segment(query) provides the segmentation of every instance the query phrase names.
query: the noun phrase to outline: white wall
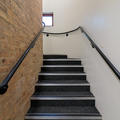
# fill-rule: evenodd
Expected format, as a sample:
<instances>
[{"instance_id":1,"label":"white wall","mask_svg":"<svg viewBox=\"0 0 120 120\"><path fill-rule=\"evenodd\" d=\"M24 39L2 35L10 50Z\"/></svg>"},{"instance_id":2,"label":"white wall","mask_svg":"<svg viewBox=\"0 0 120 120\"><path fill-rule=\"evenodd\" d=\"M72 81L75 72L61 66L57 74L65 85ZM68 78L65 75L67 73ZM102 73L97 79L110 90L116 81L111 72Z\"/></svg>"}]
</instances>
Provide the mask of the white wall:
<instances>
[{"instance_id":1,"label":"white wall","mask_svg":"<svg viewBox=\"0 0 120 120\"><path fill-rule=\"evenodd\" d=\"M87 30L90 35L95 41L101 49L108 57L120 71L120 55L119 53L120 49L119 44L120 46L120 34L119 36L120 27L119 29L120 23L120 14L118 14L118 11L120 11L120 0L86 0L86 10L82 26ZM96 97L96 104L103 116L103 120L120 120L120 82L118 79L106 64L96 51L96 50L91 48L85 37L83 35L84 47L84 63L86 70L88 74L88 80L90 81L92 90L94 94Z\"/></svg>"},{"instance_id":2,"label":"white wall","mask_svg":"<svg viewBox=\"0 0 120 120\"><path fill-rule=\"evenodd\" d=\"M46 28L45 31L54 32L61 32L71 30L78 27L80 24L82 20L82 16L84 13L84 7L82 3L81 5L81 0L43 0L43 12L54 12L54 27ZM68 37L63 36L55 37L48 37L44 36L44 54L66 54L70 57L80 57L82 53L81 48L82 50L81 40L81 36L79 31L75 33L74 33Z\"/></svg>"},{"instance_id":3,"label":"white wall","mask_svg":"<svg viewBox=\"0 0 120 120\"><path fill-rule=\"evenodd\" d=\"M120 9L119 4L120 6L120 0L43 0L44 4L44 11L48 12L50 11L55 13L55 26L52 28L47 28L46 31L51 31L49 32L56 31L54 32L65 31L71 29L78 26L78 25L82 25L85 29L95 41L101 49L115 65L120 71L120 63L119 65L120 55L119 53L120 49L119 45L120 43L120 37L119 33L120 29L120 15L119 13ZM120 83L118 79L109 68L103 60L96 51L95 49L91 48L90 44L83 34L79 34L79 32L76 33L67 38L63 36L59 37L50 37L48 38L44 37L44 53L61 53L61 54L65 53L69 55L71 57L79 57L83 59L83 61L88 77L87 79L90 81L91 86L91 90L94 94L96 98L96 105L98 109L99 109L103 116L103 120L120 120Z\"/></svg>"}]
</instances>

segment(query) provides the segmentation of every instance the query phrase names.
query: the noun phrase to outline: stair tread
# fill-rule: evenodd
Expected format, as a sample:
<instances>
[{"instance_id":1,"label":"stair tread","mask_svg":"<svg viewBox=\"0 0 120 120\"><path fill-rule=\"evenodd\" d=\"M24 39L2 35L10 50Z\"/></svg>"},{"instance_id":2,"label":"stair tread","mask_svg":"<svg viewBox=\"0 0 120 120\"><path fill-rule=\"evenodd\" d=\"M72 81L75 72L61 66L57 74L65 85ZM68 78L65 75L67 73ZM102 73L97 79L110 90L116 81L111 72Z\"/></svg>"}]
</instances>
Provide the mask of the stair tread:
<instances>
[{"instance_id":1,"label":"stair tread","mask_svg":"<svg viewBox=\"0 0 120 120\"><path fill-rule=\"evenodd\" d=\"M74 73L64 72L59 73L49 72L51 73L47 72L40 72L39 75L86 75L86 73L84 73L78 72L76 73L72 72Z\"/></svg>"},{"instance_id":2,"label":"stair tread","mask_svg":"<svg viewBox=\"0 0 120 120\"><path fill-rule=\"evenodd\" d=\"M52 58L57 59L63 58L61 59L67 59L67 55L43 55L43 58L48 59L54 59Z\"/></svg>"},{"instance_id":3,"label":"stair tread","mask_svg":"<svg viewBox=\"0 0 120 120\"><path fill-rule=\"evenodd\" d=\"M57 114L60 115L58 114L70 115L71 113L75 115L75 114L82 115L100 115L100 114L96 108L97 107L84 106L86 107L78 106L38 106L36 107L31 107L28 113L44 113L44 115L48 113L50 114L54 114L53 113L57 115Z\"/></svg>"},{"instance_id":4,"label":"stair tread","mask_svg":"<svg viewBox=\"0 0 120 120\"><path fill-rule=\"evenodd\" d=\"M59 67L57 68L64 67L69 67L67 68L72 67L74 67L72 68L77 67L84 67L81 65L44 65L41 67Z\"/></svg>"},{"instance_id":5,"label":"stair tread","mask_svg":"<svg viewBox=\"0 0 120 120\"><path fill-rule=\"evenodd\" d=\"M81 60L79 59L44 59L43 61L43 65L81 65Z\"/></svg>"},{"instance_id":6,"label":"stair tread","mask_svg":"<svg viewBox=\"0 0 120 120\"><path fill-rule=\"evenodd\" d=\"M85 84L89 82L85 80L39 80L38 83L43 84L47 83L48 84L57 84L55 83L62 84Z\"/></svg>"},{"instance_id":7,"label":"stair tread","mask_svg":"<svg viewBox=\"0 0 120 120\"><path fill-rule=\"evenodd\" d=\"M51 92L47 91L43 92L45 91L42 91L38 92L34 92L36 93L32 96L35 97L94 97L92 93L90 92L75 92L77 91L73 92L63 92L61 91L59 92L57 91L58 92L54 91Z\"/></svg>"},{"instance_id":8,"label":"stair tread","mask_svg":"<svg viewBox=\"0 0 120 120\"><path fill-rule=\"evenodd\" d=\"M40 114L27 114L27 117L26 115L25 120L102 120L102 119L101 115L89 115L85 116L87 115L81 116L76 115L74 116L71 115L67 116L69 115L63 116L65 115L58 115L54 114L50 115L52 114L48 115L50 114L45 115L43 114L44 115Z\"/></svg>"},{"instance_id":9,"label":"stair tread","mask_svg":"<svg viewBox=\"0 0 120 120\"><path fill-rule=\"evenodd\" d=\"M42 59L45 61L81 61L81 59L77 58L69 58L65 59Z\"/></svg>"},{"instance_id":10,"label":"stair tread","mask_svg":"<svg viewBox=\"0 0 120 120\"><path fill-rule=\"evenodd\" d=\"M85 75L85 72L81 71L82 72L78 71L76 71L72 70L74 71L61 70L59 71L46 71L48 72L44 71L39 72L42 73L59 73L63 74L68 73L80 73L78 74L84 73Z\"/></svg>"}]
</instances>

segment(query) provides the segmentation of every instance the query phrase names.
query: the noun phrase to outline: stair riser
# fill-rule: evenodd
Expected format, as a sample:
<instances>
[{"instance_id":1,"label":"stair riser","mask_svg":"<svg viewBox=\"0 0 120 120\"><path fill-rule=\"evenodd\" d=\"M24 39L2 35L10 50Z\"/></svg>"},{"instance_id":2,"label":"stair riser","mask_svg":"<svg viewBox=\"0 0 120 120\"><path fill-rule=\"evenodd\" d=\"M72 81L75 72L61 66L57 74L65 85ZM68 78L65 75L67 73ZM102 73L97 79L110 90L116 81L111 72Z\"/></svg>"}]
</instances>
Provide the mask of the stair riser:
<instances>
[{"instance_id":1,"label":"stair riser","mask_svg":"<svg viewBox=\"0 0 120 120\"><path fill-rule=\"evenodd\" d=\"M24 119L27 120L103 120L101 119L52 119L54 118L50 119L46 119L40 118L42 119Z\"/></svg>"},{"instance_id":2,"label":"stair riser","mask_svg":"<svg viewBox=\"0 0 120 120\"><path fill-rule=\"evenodd\" d=\"M48 86L44 87L40 86L36 86L35 89L36 92L44 91L45 93L45 91L48 92L46 91L51 92L49 91L54 92L54 91L59 92L65 92L63 91L70 92L75 92L73 91L78 92L78 91L82 92L87 91L85 92L89 91L88 92L90 91L90 86L74 86L76 87L70 86L63 86L65 87L59 86L49 86L51 87Z\"/></svg>"},{"instance_id":3,"label":"stair riser","mask_svg":"<svg viewBox=\"0 0 120 120\"><path fill-rule=\"evenodd\" d=\"M24 119L27 120L103 120L101 119L88 119L90 118L86 119L52 119L54 118L50 119L46 119L40 118L42 119Z\"/></svg>"},{"instance_id":4,"label":"stair riser","mask_svg":"<svg viewBox=\"0 0 120 120\"><path fill-rule=\"evenodd\" d=\"M86 75L39 75L39 80L86 80Z\"/></svg>"},{"instance_id":5,"label":"stair riser","mask_svg":"<svg viewBox=\"0 0 120 120\"><path fill-rule=\"evenodd\" d=\"M95 104L95 100L32 100L31 103L32 107L43 106L94 106Z\"/></svg>"},{"instance_id":6,"label":"stair riser","mask_svg":"<svg viewBox=\"0 0 120 120\"><path fill-rule=\"evenodd\" d=\"M90 115L86 116L88 115L79 116L75 116L73 115L69 116L65 116L61 115L63 116L58 115L60 116L54 115L55 116L50 116L47 114L43 114L42 116L38 116L36 115L32 116L28 116L27 115L26 120L102 120L102 117L97 115L93 116L88 116Z\"/></svg>"},{"instance_id":7,"label":"stair riser","mask_svg":"<svg viewBox=\"0 0 120 120\"><path fill-rule=\"evenodd\" d=\"M44 61L43 64L46 65L81 65L81 61Z\"/></svg>"},{"instance_id":8,"label":"stair riser","mask_svg":"<svg viewBox=\"0 0 120 120\"><path fill-rule=\"evenodd\" d=\"M75 73L78 72L83 73L84 72L84 68L82 67L42 67L42 72L52 72L56 73L67 72Z\"/></svg>"},{"instance_id":9,"label":"stair riser","mask_svg":"<svg viewBox=\"0 0 120 120\"><path fill-rule=\"evenodd\" d=\"M86 81L84 80L64 80L60 79L62 80L39 80L39 84L44 83L48 84L46 83L51 84L49 83L54 84L63 84L63 85L67 84L67 86L72 84L73 86L75 83L75 87L77 83L77 85L83 84L81 85L88 84L86 85L90 84Z\"/></svg>"},{"instance_id":10,"label":"stair riser","mask_svg":"<svg viewBox=\"0 0 120 120\"><path fill-rule=\"evenodd\" d=\"M43 58L46 59L67 59L67 55L44 55Z\"/></svg>"}]
</instances>

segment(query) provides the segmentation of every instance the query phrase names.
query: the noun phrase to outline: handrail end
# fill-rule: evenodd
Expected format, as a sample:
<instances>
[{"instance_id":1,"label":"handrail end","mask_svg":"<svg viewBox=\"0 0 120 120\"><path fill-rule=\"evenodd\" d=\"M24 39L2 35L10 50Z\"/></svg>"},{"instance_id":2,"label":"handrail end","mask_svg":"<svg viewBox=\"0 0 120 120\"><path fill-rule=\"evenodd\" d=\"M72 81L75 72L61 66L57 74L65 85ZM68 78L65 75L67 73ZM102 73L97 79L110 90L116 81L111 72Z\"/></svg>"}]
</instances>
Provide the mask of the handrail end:
<instances>
[{"instance_id":1,"label":"handrail end","mask_svg":"<svg viewBox=\"0 0 120 120\"><path fill-rule=\"evenodd\" d=\"M8 86L9 85L2 85L4 86L0 86L0 95L2 95L7 92Z\"/></svg>"}]
</instances>

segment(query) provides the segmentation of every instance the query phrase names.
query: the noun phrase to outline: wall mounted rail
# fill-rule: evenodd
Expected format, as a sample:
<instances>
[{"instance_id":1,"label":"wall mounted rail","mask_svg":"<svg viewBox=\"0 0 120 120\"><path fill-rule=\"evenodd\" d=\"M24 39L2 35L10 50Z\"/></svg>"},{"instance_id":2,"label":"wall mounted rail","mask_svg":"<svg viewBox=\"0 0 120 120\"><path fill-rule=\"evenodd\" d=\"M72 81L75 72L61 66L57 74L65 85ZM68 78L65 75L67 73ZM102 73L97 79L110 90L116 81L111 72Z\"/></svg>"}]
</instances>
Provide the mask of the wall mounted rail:
<instances>
[{"instance_id":1,"label":"wall mounted rail","mask_svg":"<svg viewBox=\"0 0 120 120\"><path fill-rule=\"evenodd\" d=\"M24 60L27 55L30 51L35 45L36 42L42 33L43 29L44 30L45 25L43 22L44 26L39 32L34 39L30 44L23 54L22 55L14 66L8 74L6 78L4 79L0 85L0 93L1 95L5 93L6 92L8 88L8 84L15 73L21 64Z\"/></svg>"},{"instance_id":2,"label":"wall mounted rail","mask_svg":"<svg viewBox=\"0 0 120 120\"><path fill-rule=\"evenodd\" d=\"M45 32L41 32L44 34L46 34L46 36L53 35L64 35L68 36L70 33L75 32L79 30L80 30L81 27L77 27L77 28L70 31L58 33Z\"/></svg>"},{"instance_id":3,"label":"wall mounted rail","mask_svg":"<svg viewBox=\"0 0 120 120\"><path fill-rule=\"evenodd\" d=\"M118 78L120 81L120 72L119 71L108 58L97 45L87 33L81 26L80 28L82 33L84 33L84 34L88 39L91 44L91 46L97 50L97 51L107 64L113 72Z\"/></svg>"}]
</instances>

